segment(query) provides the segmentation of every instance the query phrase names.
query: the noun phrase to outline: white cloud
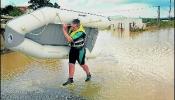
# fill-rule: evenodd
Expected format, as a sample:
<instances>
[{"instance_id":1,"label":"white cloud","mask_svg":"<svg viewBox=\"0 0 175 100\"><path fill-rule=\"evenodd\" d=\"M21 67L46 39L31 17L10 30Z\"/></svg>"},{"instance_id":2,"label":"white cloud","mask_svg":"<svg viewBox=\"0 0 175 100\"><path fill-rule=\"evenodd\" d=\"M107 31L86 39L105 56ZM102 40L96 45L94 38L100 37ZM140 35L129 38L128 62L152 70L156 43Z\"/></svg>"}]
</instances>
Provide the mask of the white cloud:
<instances>
[{"instance_id":1,"label":"white cloud","mask_svg":"<svg viewBox=\"0 0 175 100\"><path fill-rule=\"evenodd\" d=\"M73 0L71 1L75 3L72 3L71 4L70 0L59 0L59 5L60 3L61 7L69 9L73 9L78 10L89 12L102 14L108 16L116 15L120 15L130 17L140 17L138 16L145 17L156 17L156 12L157 14L156 8L150 7L149 5L145 4L136 3L128 4L121 4L117 5L112 3L119 3L126 1L124 0L117 0L119 1L111 0L101 0L99 1L101 2L97 2L100 0L92 0L88 0L85 5L81 6L81 4L79 7L80 2L77 1L79 0L75 0L75 2ZM104 3L106 2L111 3L111 5L110 3L108 7L107 4ZM138 9L140 10L137 10Z\"/></svg>"},{"instance_id":2,"label":"white cloud","mask_svg":"<svg viewBox=\"0 0 175 100\"><path fill-rule=\"evenodd\" d=\"M119 15L130 17L157 17L157 8L153 7L152 8L150 3L143 3L147 1L139 0L141 1L139 2L141 3L134 3L131 2L132 0L129 1L130 0L51 0L52 4L53 3L57 2L61 7L62 8L64 8L76 10L88 12L92 13L96 13L106 15L106 16ZM20 0L12 1L12 2L8 0L1 0L1 7L5 6L7 4L15 2L19 2L15 4L18 6L25 6L29 5L28 2L28 0L23 0L23 2ZM169 8L168 7L166 8L162 8L161 11L161 17L163 17L168 16L168 12ZM172 9L171 15L174 16L174 5ZM132 2L136 1L137 0L133 0L134 1ZM141 2L142 1L142 4Z\"/></svg>"},{"instance_id":3,"label":"white cloud","mask_svg":"<svg viewBox=\"0 0 175 100\"><path fill-rule=\"evenodd\" d=\"M164 8L166 9L161 9L161 12L160 10L161 17L168 17L169 15L169 8ZM173 17L174 15L174 8L172 8L171 11L170 15Z\"/></svg>"},{"instance_id":4,"label":"white cloud","mask_svg":"<svg viewBox=\"0 0 175 100\"><path fill-rule=\"evenodd\" d=\"M98 2L109 3L118 3L119 4L120 3L124 3L128 1L129 0L97 0Z\"/></svg>"},{"instance_id":5,"label":"white cloud","mask_svg":"<svg viewBox=\"0 0 175 100\"><path fill-rule=\"evenodd\" d=\"M27 0L26 2L22 3L16 4L16 6L28 6L29 4Z\"/></svg>"},{"instance_id":6,"label":"white cloud","mask_svg":"<svg viewBox=\"0 0 175 100\"><path fill-rule=\"evenodd\" d=\"M69 7L70 9L74 9L74 8L78 10L89 12L97 13L102 14L107 16L120 15L128 17L145 17L156 18L157 16L157 7L153 7L152 5L144 3L122 3L127 1L125 0L121 0L117 1L113 0L101 0L98 2L99 0L88 0L88 2L83 6L77 6L78 2L78 1L73 5L71 5L71 3L66 4L65 8L66 7ZM168 16L168 12L169 8L167 7L162 8L161 6L161 17L166 17ZM174 5L171 12L171 16L174 16ZM68 1L66 0L65 0L63 1ZM106 3L107 2L109 3ZM120 4L117 4L118 3ZM78 7L75 7L76 6Z\"/></svg>"},{"instance_id":7,"label":"white cloud","mask_svg":"<svg viewBox=\"0 0 175 100\"><path fill-rule=\"evenodd\" d=\"M30 0L22 0L24 1L20 0L22 1L18 0L14 1L16 0L1 0L1 7L4 7L8 5L19 6L28 6L29 5L28 2Z\"/></svg>"},{"instance_id":8,"label":"white cloud","mask_svg":"<svg viewBox=\"0 0 175 100\"><path fill-rule=\"evenodd\" d=\"M1 0L1 7L4 8L5 7L5 3L4 2L5 0Z\"/></svg>"},{"instance_id":9,"label":"white cloud","mask_svg":"<svg viewBox=\"0 0 175 100\"><path fill-rule=\"evenodd\" d=\"M101 13L104 13L108 15L120 15L128 17L155 17L157 13L157 9L146 4L134 3L132 4L126 4L120 5L115 7L110 10L107 11L106 9L106 11L104 10L101 11Z\"/></svg>"}]
</instances>

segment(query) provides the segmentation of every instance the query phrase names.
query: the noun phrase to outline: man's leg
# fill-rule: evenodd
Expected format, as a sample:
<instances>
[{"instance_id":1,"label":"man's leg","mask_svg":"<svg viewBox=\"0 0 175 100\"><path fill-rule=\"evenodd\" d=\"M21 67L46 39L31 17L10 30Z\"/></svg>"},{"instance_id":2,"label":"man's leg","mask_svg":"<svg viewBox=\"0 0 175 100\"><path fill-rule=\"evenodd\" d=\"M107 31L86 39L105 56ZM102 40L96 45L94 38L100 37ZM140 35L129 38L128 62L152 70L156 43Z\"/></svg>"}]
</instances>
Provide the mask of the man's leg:
<instances>
[{"instance_id":1,"label":"man's leg","mask_svg":"<svg viewBox=\"0 0 175 100\"><path fill-rule=\"evenodd\" d=\"M84 65L80 65L86 73L87 75L90 74L88 66L85 64Z\"/></svg>"},{"instance_id":2,"label":"man's leg","mask_svg":"<svg viewBox=\"0 0 175 100\"><path fill-rule=\"evenodd\" d=\"M91 77L91 74L90 74L88 66L85 64L85 60L86 50L87 49L83 48L79 51L79 57L78 61L80 65L86 73L87 75L87 77L85 81L90 81Z\"/></svg>"},{"instance_id":3,"label":"man's leg","mask_svg":"<svg viewBox=\"0 0 175 100\"><path fill-rule=\"evenodd\" d=\"M70 49L69 58L69 78L73 78L75 69L75 65L77 56L77 52L76 49L72 48Z\"/></svg>"},{"instance_id":4,"label":"man's leg","mask_svg":"<svg viewBox=\"0 0 175 100\"><path fill-rule=\"evenodd\" d=\"M75 64L69 63L69 76L68 80L64 83L63 82L63 86L70 84L74 82L73 79L75 68Z\"/></svg>"},{"instance_id":5,"label":"man's leg","mask_svg":"<svg viewBox=\"0 0 175 100\"><path fill-rule=\"evenodd\" d=\"M73 78L75 70L75 64L69 63L69 78Z\"/></svg>"},{"instance_id":6,"label":"man's leg","mask_svg":"<svg viewBox=\"0 0 175 100\"><path fill-rule=\"evenodd\" d=\"M80 65L86 73L87 75L85 82L86 80L86 82L91 80L91 75L88 67L85 63L84 65Z\"/></svg>"},{"instance_id":7,"label":"man's leg","mask_svg":"<svg viewBox=\"0 0 175 100\"><path fill-rule=\"evenodd\" d=\"M71 47L69 54L69 77L67 81L63 84L63 86L73 83L73 78L75 69L76 55L77 54L75 50L72 48Z\"/></svg>"}]
</instances>

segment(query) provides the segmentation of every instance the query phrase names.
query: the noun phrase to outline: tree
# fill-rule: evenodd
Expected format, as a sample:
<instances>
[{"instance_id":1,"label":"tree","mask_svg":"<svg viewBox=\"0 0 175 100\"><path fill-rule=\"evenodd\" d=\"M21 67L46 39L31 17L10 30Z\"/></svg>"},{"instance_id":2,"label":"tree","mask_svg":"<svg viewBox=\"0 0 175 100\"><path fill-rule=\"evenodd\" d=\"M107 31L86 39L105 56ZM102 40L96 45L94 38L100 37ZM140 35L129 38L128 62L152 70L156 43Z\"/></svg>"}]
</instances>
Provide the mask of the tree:
<instances>
[{"instance_id":1,"label":"tree","mask_svg":"<svg viewBox=\"0 0 175 100\"><path fill-rule=\"evenodd\" d=\"M53 4L49 1L51 0L31 0L27 3L31 3L30 4L28 7L34 10L35 10L42 7L47 7L45 6L49 7L60 8L60 6L56 3Z\"/></svg>"},{"instance_id":2,"label":"tree","mask_svg":"<svg viewBox=\"0 0 175 100\"><path fill-rule=\"evenodd\" d=\"M1 9L1 14L5 15L8 14L10 14L8 13L14 9L15 8L11 5L6 5L8 6L4 6L6 7Z\"/></svg>"},{"instance_id":3,"label":"tree","mask_svg":"<svg viewBox=\"0 0 175 100\"><path fill-rule=\"evenodd\" d=\"M5 8L1 8L1 14L4 15L15 16L19 16L23 14L23 12L17 7L11 5L7 5Z\"/></svg>"},{"instance_id":4,"label":"tree","mask_svg":"<svg viewBox=\"0 0 175 100\"><path fill-rule=\"evenodd\" d=\"M12 16L19 16L23 14L23 13L19 8L15 7L14 8L11 12L10 10L9 15Z\"/></svg>"}]
</instances>

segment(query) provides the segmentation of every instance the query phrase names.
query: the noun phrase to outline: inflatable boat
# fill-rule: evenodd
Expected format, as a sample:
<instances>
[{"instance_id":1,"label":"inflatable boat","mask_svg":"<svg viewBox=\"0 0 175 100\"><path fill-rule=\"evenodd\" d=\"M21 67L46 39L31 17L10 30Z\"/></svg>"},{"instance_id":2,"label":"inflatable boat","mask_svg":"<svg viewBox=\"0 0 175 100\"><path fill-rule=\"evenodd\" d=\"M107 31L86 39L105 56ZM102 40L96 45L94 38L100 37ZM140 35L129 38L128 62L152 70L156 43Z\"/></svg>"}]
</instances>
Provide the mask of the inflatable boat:
<instances>
[{"instance_id":1,"label":"inflatable boat","mask_svg":"<svg viewBox=\"0 0 175 100\"><path fill-rule=\"evenodd\" d=\"M100 29L104 29L109 27L110 25L110 21L106 18L103 16L86 13L77 11L62 9L52 8L48 7L44 7L34 11L30 13L28 13L18 17L11 20L6 24L4 38L5 36L5 46L10 49L14 51L19 51L26 54L39 58L65 58L68 56L69 50L70 47L68 46L65 38L62 31L62 24L65 23L70 24L73 19L77 18L81 20L81 24L85 27L85 29L87 36L86 46L87 52L87 56L93 56L92 52L97 38L99 28Z\"/></svg>"}]
</instances>

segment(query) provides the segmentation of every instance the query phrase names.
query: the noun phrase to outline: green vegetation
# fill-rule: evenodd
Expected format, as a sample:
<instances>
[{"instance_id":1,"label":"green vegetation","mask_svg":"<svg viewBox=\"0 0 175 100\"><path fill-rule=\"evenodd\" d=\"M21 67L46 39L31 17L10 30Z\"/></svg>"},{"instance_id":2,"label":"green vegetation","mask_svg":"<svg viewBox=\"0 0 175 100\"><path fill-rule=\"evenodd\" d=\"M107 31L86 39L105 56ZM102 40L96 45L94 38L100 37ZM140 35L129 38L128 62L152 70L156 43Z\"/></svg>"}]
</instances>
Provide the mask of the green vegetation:
<instances>
[{"instance_id":1,"label":"green vegetation","mask_svg":"<svg viewBox=\"0 0 175 100\"><path fill-rule=\"evenodd\" d=\"M145 19L143 19L143 23L146 23L146 27L156 27L163 28L174 27L174 19L169 20L167 19L160 19L160 25L157 21L157 19L149 18Z\"/></svg>"},{"instance_id":2,"label":"green vegetation","mask_svg":"<svg viewBox=\"0 0 175 100\"><path fill-rule=\"evenodd\" d=\"M169 20L171 21L161 21L160 23L160 27L164 28L169 27L174 27L174 20Z\"/></svg>"},{"instance_id":3,"label":"green vegetation","mask_svg":"<svg viewBox=\"0 0 175 100\"><path fill-rule=\"evenodd\" d=\"M23 13L18 7L10 5L8 5L4 8L1 8L1 14L4 15L15 16L19 16L23 14Z\"/></svg>"},{"instance_id":4,"label":"green vegetation","mask_svg":"<svg viewBox=\"0 0 175 100\"><path fill-rule=\"evenodd\" d=\"M49 7L60 8L60 6L56 3L53 4L49 1L51 0L29 0L29 2L27 3L31 4L27 7L30 9L36 10L37 9L43 7L47 7L45 6ZM5 8L1 8L1 15L15 16L19 16L25 13L21 11L19 7L11 5L7 5Z\"/></svg>"},{"instance_id":5,"label":"green vegetation","mask_svg":"<svg viewBox=\"0 0 175 100\"><path fill-rule=\"evenodd\" d=\"M9 16L19 16L23 14L23 13L19 8L15 7L14 8L13 10L9 12Z\"/></svg>"},{"instance_id":6,"label":"green vegetation","mask_svg":"<svg viewBox=\"0 0 175 100\"><path fill-rule=\"evenodd\" d=\"M135 33L136 31L136 33L139 32L143 32L144 31L157 29L162 28L173 28L174 26L174 20L175 22L174 18L172 18L169 20L168 18L164 18L160 19L160 23L158 23L156 18L143 18L143 23L146 23L146 28L142 29L138 28L132 29L130 31Z\"/></svg>"},{"instance_id":7,"label":"green vegetation","mask_svg":"<svg viewBox=\"0 0 175 100\"><path fill-rule=\"evenodd\" d=\"M56 3L53 4L49 1L51 0L29 0L28 4L29 2L30 4L28 7L31 9L35 10L42 7L47 7L45 6L49 7L60 8L60 6Z\"/></svg>"}]
</instances>

